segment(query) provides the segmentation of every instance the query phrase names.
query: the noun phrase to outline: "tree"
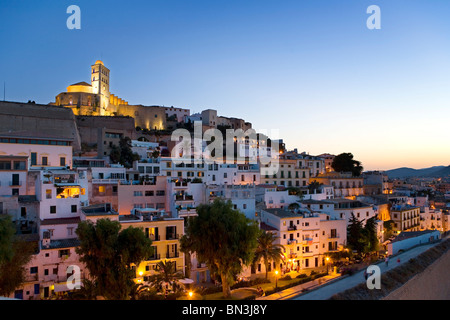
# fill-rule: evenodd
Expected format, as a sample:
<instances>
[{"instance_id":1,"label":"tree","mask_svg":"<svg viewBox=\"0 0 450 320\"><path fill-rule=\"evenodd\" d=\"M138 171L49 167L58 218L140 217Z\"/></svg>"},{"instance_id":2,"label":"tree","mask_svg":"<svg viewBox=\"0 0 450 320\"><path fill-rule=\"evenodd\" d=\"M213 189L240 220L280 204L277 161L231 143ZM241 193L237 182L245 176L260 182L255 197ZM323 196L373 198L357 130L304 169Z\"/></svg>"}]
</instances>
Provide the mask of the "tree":
<instances>
[{"instance_id":1,"label":"tree","mask_svg":"<svg viewBox=\"0 0 450 320\"><path fill-rule=\"evenodd\" d=\"M77 300L96 300L97 296L99 295L97 282L88 279L84 279L82 285L80 289L75 291L71 296L72 299Z\"/></svg>"},{"instance_id":2,"label":"tree","mask_svg":"<svg viewBox=\"0 0 450 320\"><path fill-rule=\"evenodd\" d=\"M142 283L136 283L132 285L130 292L130 299L133 300L137 300L144 295L147 295L150 291L151 287L147 285L143 285Z\"/></svg>"},{"instance_id":3,"label":"tree","mask_svg":"<svg viewBox=\"0 0 450 320\"><path fill-rule=\"evenodd\" d=\"M119 146L115 145L111 146L109 155L111 162L115 163L119 163L123 165L127 168L131 168L134 161L139 160L140 156L136 153L132 152L131 145L131 139L128 137L122 137L119 142Z\"/></svg>"},{"instance_id":4,"label":"tree","mask_svg":"<svg viewBox=\"0 0 450 320\"><path fill-rule=\"evenodd\" d=\"M315 190L319 190L319 189L323 184L324 183L319 183L319 182L315 180L308 185L309 193L312 194L313 194Z\"/></svg>"},{"instance_id":5,"label":"tree","mask_svg":"<svg viewBox=\"0 0 450 320\"><path fill-rule=\"evenodd\" d=\"M266 273L265 276L266 280L268 277L268 270L270 262L274 261L278 265L283 258L283 254L282 249L284 249L283 245L274 243L277 237L271 232L261 231L257 239L257 247L255 251L255 254L253 262L253 266L256 266L257 263L262 260L265 266Z\"/></svg>"},{"instance_id":6,"label":"tree","mask_svg":"<svg viewBox=\"0 0 450 320\"><path fill-rule=\"evenodd\" d=\"M353 161L353 157L354 157L352 153L343 153L338 155L334 158L331 167L337 172L351 172L353 176L360 176L363 169L363 168L360 161L354 160Z\"/></svg>"},{"instance_id":7,"label":"tree","mask_svg":"<svg viewBox=\"0 0 450 320\"><path fill-rule=\"evenodd\" d=\"M300 208L300 205L298 203L294 202L292 204L291 202L288 206L288 210L293 211Z\"/></svg>"},{"instance_id":8,"label":"tree","mask_svg":"<svg viewBox=\"0 0 450 320\"><path fill-rule=\"evenodd\" d=\"M153 283L154 287L160 288L164 282L169 285L173 290L175 287L176 281L183 278L184 276L182 272L176 270L176 266L175 262L168 260L158 262L156 266L158 273L150 277L149 281Z\"/></svg>"},{"instance_id":9,"label":"tree","mask_svg":"<svg viewBox=\"0 0 450 320\"><path fill-rule=\"evenodd\" d=\"M182 250L187 250L191 252L196 252L198 260L207 264L211 272L220 275L222 282L222 291L225 298L231 297L230 286L236 277L242 270L242 265L249 265L253 260L254 252L257 245L257 238L259 229L255 221L250 220L242 213L238 210L233 209L231 201L225 202L217 198L212 204L204 204L197 206L197 217L191 217L187 219L186 234L182 237L181 246ZM184 247L188 244L189 248Z\"/></svg>"},{"instance_id":10,"label":"tree","mask_svg":"<svg viewBox=\"0 0 450 320\"><path fill-rule=\"evenodd\" d=\"M393 220L383 221L383 229L385 230L384 239L382 240L385 240L389 238L393 235L393 229L395 222Z\"/></svg>"},{"instance_id":11,"label":"tree","mask_svg":"<svg viewBox=\"0 0 450 320\"><path fill-rule=\"evenodd\" d=\"M364 250L365 244L365 240L363 234L363 232L362 221L361 221L355 217L353 213L352 212L347 229L347 243L349 247L353 250L356 250L360 255Z\"/></svg>"},{"instance_id":12,"label":"tree","mask_svg":"<svg viewBox=\"0 0 450 320\"><path fill-rule=\"evenodd\" d=\"M90 274L97 283L99 293L108 299L123 300L129 299L129 295L134 283L133 280L136 275L132 265L138 266L143 260L152 255L151 239L147 238L141 228L128 227L128 228L121 230L120 222L107 219L99 219L95 225L90 221L82 221L78 226L76 233L80 241L80 245L75 249L80 258L80 262L84 262Z\"/></svg>"},{"instance_id":13,"label":"tree","mask_svg":"<svg viewBox=\"0 0 450 320\"><path fill-rule=\"evenodd\" d=\"M378 251L379 247L379 241L377 235L376 227L376 223L375 222L377 218L376 217L372 217L367 220L363 230L364 238L366 246L365 252L369 253L370 252Z\"/></svg>"},{"instance_id":14,"label":"tree","mask_svg":"<svg viewBox=\"0 0 450 320\"><path fill-rule=\"evenodd\" d=\"M26 242L21 240L15 236L15 229L10 216L6 215L1 217L0 218L0 296L8 296L12 294L16 288L20 287L25 282L26 274L25 266L30 262L36 246L30 242Z\"/></svg>"}]
</instances>

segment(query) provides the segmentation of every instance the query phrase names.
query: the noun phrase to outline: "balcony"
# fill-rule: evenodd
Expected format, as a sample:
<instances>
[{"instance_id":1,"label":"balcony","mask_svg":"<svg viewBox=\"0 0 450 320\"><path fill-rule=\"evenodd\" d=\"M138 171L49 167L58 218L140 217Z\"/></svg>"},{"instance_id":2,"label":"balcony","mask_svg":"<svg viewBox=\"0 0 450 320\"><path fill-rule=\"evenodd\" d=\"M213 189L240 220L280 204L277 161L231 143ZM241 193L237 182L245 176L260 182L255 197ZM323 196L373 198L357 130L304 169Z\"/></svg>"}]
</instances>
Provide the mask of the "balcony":
<instances>
[{"instance_id":1,"label":"balcony","mask_svg":"<svg viewBox=\"0 0 450 320\"><path fill-rule=\"evenodd\" d=\"M14 187L18 187L22 186L22 181L10 181L9 184L9 186Z\"/></svg>"},{"instance_id":2,"label":"balcony","mask_svg":"<svg viewBox=\"0 0 450 320\"><path fill-rule=\"evenodd\" d=\"M175 251L177 252L167 252L166 254L166 258L178 258L179 256L179 251Z\"/></svg>"},{"instance_id":3,"label":"balcony","mask_svg":"<svg viewBox=\"0 0 450 320\"><path fill-rule=\"evenodd\" d=\"M332 234L328 234L328 239L335 239L340 238L340 235L336 233L330 233Z\"/></svg>"},{"instance_id":4,"label":"balcony","mask_svg":"<svg viewBox=\"0 0 450 320\"><path fill-rule=\"evenodd\" d=\"M182 235L178 234L167 234L166 236L166 240L176 240L180 239L180 236Z\"/></svg>"},{"instance_id":5,"label":"balcony","mask_svg":"<svg viewBox=\"0 0 450 320\"><path fill-rule=\"evenodd\" d=\"M175 200L178 201L193 201L193 197L192 195L184 194L176 194L175 196Z\"/></svg>"},{"instance_id":6,"label":"balcony","mask_svg":"<svg viewBox=\"0 0 450 320\"><path fill-rule=\"evenodd\" d=\"M25 280L25 282L30 282L39 281L39 277L38 273L34 273L36 274L30 274L26 275Z\"/></svg>"},{"instance_id":7,"label":"balcony","mask_svg":"<svg viewBox=\"0 0 450 320\"><path fill-rule=\"evenodd\" d=\"M120 182L121 184L125 184L126 180L124 179L92 179L92 183L95 184L118 184Z\"/></svg>"},{"instance_id":8,"label":"balcony","mask_svg":"<svg viewBox=\"0 0 450 320\"><path fill-rule=\"evenodd\" d=\"M297 244L297 239L290 239L288 240L287 241L288 246L289 245L293 244Z\"/></svg>"},{"instance_id":9,"label":"balcony","mask_svg":"<svg viewBox=\"0 0 450 320\"><path fill-rule=\"evenodd\" d=\"M148 258L148 261L155 260L160 260L160 254L156 254L152 255L152 256Z\"/></svg>"},{"instance_id":10,"label":"balcony","mask_svg":"<svg viewBox=\"0 0 450 320\"><path fill-rule=\"evenodd\" d=\"M296 231L297 230L297 226L293 225L291 225L288 227L288 231Z\"/></svg>"},{"instance_id":11,"label":"balcony","mask_svg":"<svg viewBox=\"0 0 450 320\"><path fill-rule=\"evenodd\" d=\"M150 234L148 238L153 241L160 241L160 235L158 235Z\"/></svg>"}]
</instances>

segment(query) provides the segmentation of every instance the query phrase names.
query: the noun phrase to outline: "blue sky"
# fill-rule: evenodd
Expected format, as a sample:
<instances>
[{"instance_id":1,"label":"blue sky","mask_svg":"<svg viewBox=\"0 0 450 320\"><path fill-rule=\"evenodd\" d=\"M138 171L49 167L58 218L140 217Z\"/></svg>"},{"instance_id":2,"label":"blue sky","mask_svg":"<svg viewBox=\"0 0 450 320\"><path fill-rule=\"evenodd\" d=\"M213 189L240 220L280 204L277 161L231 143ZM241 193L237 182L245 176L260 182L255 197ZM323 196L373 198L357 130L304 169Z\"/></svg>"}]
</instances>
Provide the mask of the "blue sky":
<instances>
[{"instance_id":1,"label":"blue sky","mask_svg":"<svg viewBox=\"0 0 450 320\"><path fill-rule=\"evenodd\" d=\"M317 0L275 1L258 0L160 1L24 1L2 0L0 4L0 84L6 83L6 100L49 103L71 83L90 80L90 65L100 58L111 71L110 91L132 104L175 106L189 108L194 112L209 108L217 109L219 115L238 117L250 121L255 129L277 130L289 149L295 148L312 154L352 152L366 169L387 169L405 166L417 168L450 164L450 130L447 123L450 118L450 1ZM67 6L77 4L81 10L81 30L70 30L66 28ZM366 28L367 7L374 4L381 8L381 30L370 30Z\"/></svg>"}]
</instances>

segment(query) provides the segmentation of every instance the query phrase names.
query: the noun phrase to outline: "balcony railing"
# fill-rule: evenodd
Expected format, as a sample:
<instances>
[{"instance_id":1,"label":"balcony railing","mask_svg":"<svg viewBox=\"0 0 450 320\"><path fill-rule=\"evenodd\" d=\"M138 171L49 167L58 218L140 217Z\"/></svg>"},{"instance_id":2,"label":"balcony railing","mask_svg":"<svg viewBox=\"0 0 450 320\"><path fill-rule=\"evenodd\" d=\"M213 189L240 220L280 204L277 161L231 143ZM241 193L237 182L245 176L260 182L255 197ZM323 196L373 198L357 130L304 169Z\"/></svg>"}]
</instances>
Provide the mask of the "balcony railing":
<instances>
[{"instance_id":1,"label":"balcony railing","mask_svg":"<svg viewBox=\"0 0 450 320\"><path fill-rule=\"evenodd\" d=\"M335 233L334 234L332 233L330 234L328 234L328 239L333 239L340 238L339 234Z\"/></svg>"},{"instance_id":2,"label":"balcony railing","mask_svg":"<svg viewBox=\"0 0 450 320\"><path fill-rule=\"evenodd\" d=\"M9 186L22 186L22 181L10 181L9 184Z\"/></svg>"},{"instance_id":3,"label":"balcony railing","mask_svg":"<svg viewBox=\"0 0 450 320\"><path fill-rule=\"evenodd\" d=\"M180 239L180 234L166 234L166 240L175 240Z\"/></svg>"},{"instance_id":4,"label":"balcony railing","mask_svg":"<svg viewBox=\"0 0 450 320\"><path fill-rule=\"evenodd\" d=\"M288 245L296 243L295 244L297 243L297 239L289 239L287 242Z\"/></svg>"},{"instance_id":5,"label":"balcony railing","mask_svg":"<svg viewBox=\"0 0 450 320\"><path fill-rule=\"evenodd\" d=\"M160 239L160 235L149 235L149 236L148 238L153 241L159 241Z\"/></svg>"},{"instance_id":6,"label":"balcony railing","mask_svg":"<svg viewBox=\"0 0 450 320\"><path fill-rule=\"evenodd\" d=\"M193 196L191 195L183 194L185 195L176 195L175 198L176 201L191 201L193 200Z\"/></svg>"},{"instance_id":7,"label":"balcony railing","mask_svg":"<svg viewBox=\"0 0 450 320\"><path fill-rule=\"evenodd\" d=\"M36 274L28 274L25 278L25 282L30 282L39 281L39 277L38 273L34 273Z\"/></svg>"},{"instance_id":8,"label":"balcony railing","mask_svg":"<svg viewBox=\"0 0 450 320\"><path fill-rule=\"evenodd\" d=\"M147 259L150 261L153 260L160 260L160 254L155 254Z\"/></svg>"},{"instance_id":9,"label":"balcony railing","mask_svg":"<svg viewBox=\"0 0 450 320\"><path fill-rule=\"evenodd\" d=\"M179 251L175 251L177 252L167 252L166 254L166 258L178 258L179 256Z\"/></svg>"},{"instance_id":10,"label":"balcony railing","mask_svg":"<svg viewBox=\"0 0 450 320\"><path fill-rule=\"evenodd\" d=\"M92 183L95 184L118 184L120 182L124 184L126 180L124 179L116 178L118 179L92 179Z\"/></svg>"}]
</instances>

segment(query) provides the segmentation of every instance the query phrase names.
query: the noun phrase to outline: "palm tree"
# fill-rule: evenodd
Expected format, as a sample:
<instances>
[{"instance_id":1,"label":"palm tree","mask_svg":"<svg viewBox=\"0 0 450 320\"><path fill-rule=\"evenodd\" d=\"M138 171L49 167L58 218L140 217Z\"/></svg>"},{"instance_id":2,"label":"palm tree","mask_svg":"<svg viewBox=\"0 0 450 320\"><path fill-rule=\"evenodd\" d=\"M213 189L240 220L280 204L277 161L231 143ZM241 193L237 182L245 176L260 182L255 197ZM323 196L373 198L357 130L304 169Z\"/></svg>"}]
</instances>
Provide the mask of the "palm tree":
<instances>
[{"instance_id":1,"label":"palm tree","mask_svg":"<svg viewBox=\"0 0 450 320\"><path fill-rule=\"evenodd\" d=\"M168 260L164 260L166 261L161 261L156 265L158 273L150 277L150 282L152 282L155 287L158 288L162 285L163 282L167 283L173 288L176 281L180 279L184 278L183 273L175 269L175 262Z\"/></svg>"},{"instance_id":2,"label":"palm tree","mask_svg":"<svg viewBox=\"0 0 450 320\"><path fill-rule=\"evenodd\" d=\"M97 282L95 280L83 279L83 284L79 290L75 291L73 295L72 296L73 299L78 300L96 300L98 295L99 295L99 291Z\"/></svg>"},{"instance_id":3,"label":"palm tree","mask_svg":"<svg viewBox=\"0 0 450 320\"><path fill-rule=\"evenodd\" d=\"M270 232L262 231L259 235L257 239L257 247L255 253L253 263L254 267L259 261L263 260L265 266L266 274L265 278L268 279L268 268L271 261L274 261L277 265L282 258L283 260L283 252L284 246L280 244L276 244L274 243L277 238L274 234Z\"/></svg>"},{"instance_id":4,"label":"palm tree","mask_svg":"<svg viewBox=\"0 0 450 320\"><path fill-rule=\"evenodd\" d=\"M150 286L146 285L144 285L141 283L136 283L131 287L130 294L130 299L133 300L137 300L143 295L147 294L150 290Z\"/></svg>"}]
</instances>

